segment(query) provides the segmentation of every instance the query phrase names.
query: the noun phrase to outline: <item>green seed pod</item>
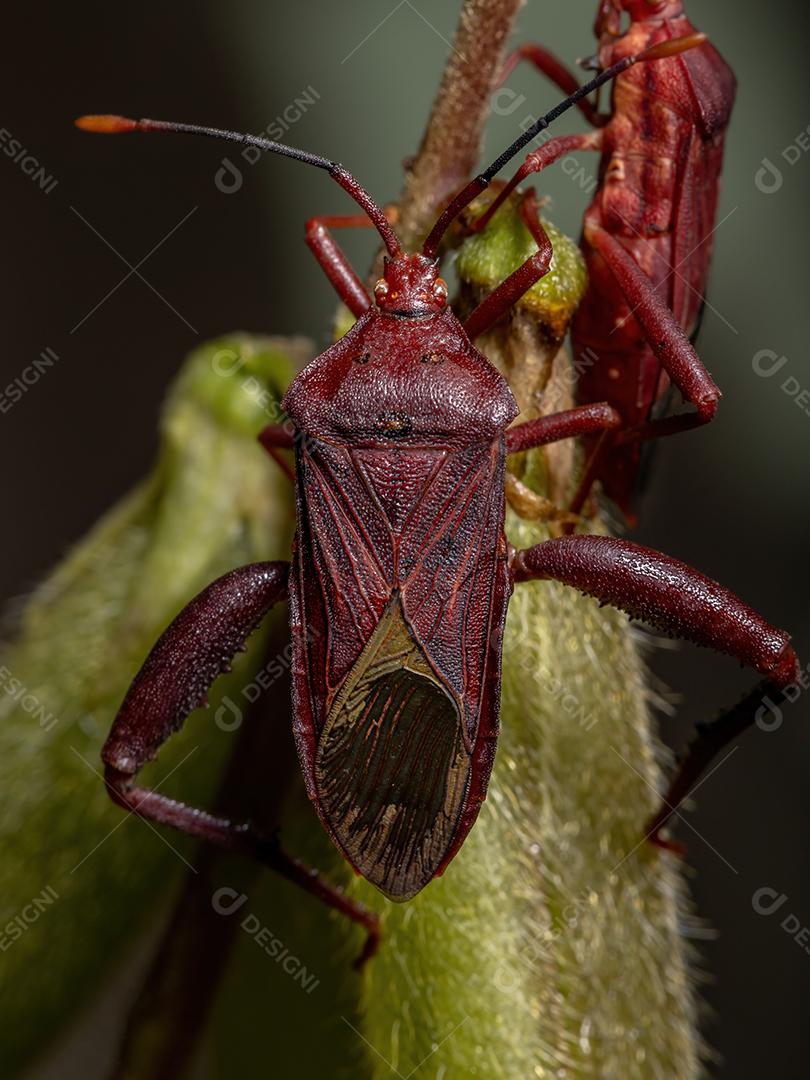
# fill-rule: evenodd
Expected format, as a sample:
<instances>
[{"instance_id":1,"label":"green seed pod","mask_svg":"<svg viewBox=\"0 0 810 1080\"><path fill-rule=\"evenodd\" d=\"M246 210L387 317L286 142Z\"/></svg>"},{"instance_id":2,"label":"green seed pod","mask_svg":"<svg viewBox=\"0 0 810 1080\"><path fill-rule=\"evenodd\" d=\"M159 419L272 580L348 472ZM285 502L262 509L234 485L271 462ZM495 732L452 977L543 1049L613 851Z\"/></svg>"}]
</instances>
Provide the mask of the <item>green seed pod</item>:
<instances>
[{"instance_id":1,"label":"green seed pod","mask_svg":"<svg viewBox=\"0 0 810 1080\"><path fill-rule=\"evenodd\" d=\"M281 419L278 401L292 371L311 351L307 341L233 336L202 346L191 355L169 393L162 418L160 451L150 476L106 514L24 604L17 627L0 656L0 778L6 809L0 827L0 949L3 953L2 997L4 1074L9 1075L42 1044L98 984L103 973L184 870L191 846L184 838L156 830L112 805L103 788L99 750L130 681L160 632L183 605L216 576L241 563L287 556L293 524L290 482L255 441L263 425ZM211 711L194 715L145 772L146 781L192 802L206 803L239 724L232 712L217 716L222 699L239 700L239 689L256 666L262 648L262 634L215 688Z\"/></svg>"},{"instance_id":2,"label":"green seed pod","mask_svg":"<svg viewBox=\"0 0 810 1080\"><path fill-rule=\"evenodd\" d=\"M469 237L462 244L456 263L459 277L466 288L479 296L492 290L538 249L519 212L521 194L512 194L495 214L484 230ZM578 245L546 218L540 217L541 222L552 244L553 254L549 272L527 291L518 302L517 310L532 313L540 331L550 340L560 342L565 336L571 319L584 293L587 283L587 272L584 259ZM464 218L471 224L482 216L498 194L498 185L494 184L471 205Z\"/></svg>"},{"instance_id":3,"label":"green seed pod","mask_svg":"<svg viewBox=\"0 0 810 1080\"><path fill-rule=\"evenodd\" d=\"M506 376L521 410L521 421L572 407L574 384L569 357L561 347L571 319L587 287L587 271L578 245L545 218L540 218L554 249L550 271L523 296L509 315L475 343ZM482 231L467 238L460 247L456 264L460 281L459 310L465 315L537 250L536 245L520 214L520 193L510 196ZM556 505L564 505L571 495L578 462L575 443L566 440L536 453L510 459L509 470L537 493L544 492ZM485 192L470 208L468 220L473 221L482 215L498 192Z\"/></svg>"}]
</instances>

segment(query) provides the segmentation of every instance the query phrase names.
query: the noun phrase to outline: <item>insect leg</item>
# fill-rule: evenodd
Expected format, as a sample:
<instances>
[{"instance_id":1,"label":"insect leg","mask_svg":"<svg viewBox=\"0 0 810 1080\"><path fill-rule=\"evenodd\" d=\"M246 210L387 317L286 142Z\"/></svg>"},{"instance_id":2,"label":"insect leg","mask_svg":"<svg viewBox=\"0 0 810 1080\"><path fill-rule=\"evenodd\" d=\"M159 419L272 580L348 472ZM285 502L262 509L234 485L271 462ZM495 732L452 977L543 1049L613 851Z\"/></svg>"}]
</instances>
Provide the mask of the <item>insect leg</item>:
<instances>
[{"instance_id":1,"label":"insect leg","mask_svg":"<svg viewBox=\"0 0 810 1080\"><path fill-rule=\"evenodd\" d=\"M372 226L370 220L364 215L336 215L311 218L306 225L306 241L338 295L355 317L359 317L371 307L371 299L365 287L332 236L330 227L357 227Z\"/></svg>"},{"instance_id":2,"label":"insect leg","mask_svg":"<svg viewBox=\"0 0 810 1080\"><path fill-rule=\"evenodd\" d=\"M365 214L341 215L318 216L309 220L306 225L306 241L338 295L356 318L371 308L371 299L364 285L333 238L330 228L370 228L375 225Z\"/></svg>"},{"instance_id":3,"label":"insect leg","mask_svg":"<svg viewBox=\"0 0 810 1080\"><path fill-rule=\"evenodd\" d=\"M258 858L272 869L364 929L367 935L364 946L352 966L359 971L377 952L382 938L380 917L361 903L351 899L316 870L283 851L275 836L264 842Z\"/></svg>"},{"instance_id":4,"label":"insect leg","mask_svg":"<svg viewBox=\"0 0 810 1080\"><path fill-rule=\"evenodd\" d=\"M547 78L567 96L573 94L579 89L580 84L576 75L552 53L541 46L533 43L525 43L514 50L507 58L498 78L497 88L503 85L521 61L528 61L539 72ZM586 97L577 101L577 106L587 121L594 126L601 126L605 121L596 108Z\"/></svg>"},{"instance_id":5,"label":"insect leg","mask_svg":"<svg viewBox=\"0 0 810 1080\"><path fill-rule=\"evenodd\" d=\"M510 275L475 308L464 324L464 329L471 341L481 335L505 315L521 296L548 272L552 255L551 243L538 217L536 198L533 191L527 191L521 205L522 216L539 249Z\"/></svg>"},{"instance_id":6,"label":"insect leg","mask_svg":"<svg viewBox=\"0 0 810 1080\"><path fill-rule=\"evenodd\" d=\"M683 563L654 550L617 538L591 535L554 539L515 554L513 565L514 580L556 579L677 637L730 655L782 687L796 680L798 662L785 633L774 628L727 589Z\"/></svg>"},{"instance_id":7,"label":"insect leg","mask_svg":"<svg viewBox=\"0 0 810 1080\"><path fill-rule=\"evenodd\" d=\"M690 744L679 762L658 810L645 827L645 835L656 846L682 854L686 845L661 835L671 818L688 797L712 760L728 745L755 723L770 707L767 702L778 707L784 701L783 686L764 680L758 684L740 701L711 722L697 724L697 736Z\"/></svg>"},{"instance_id":8,"label":"insect leg","mask_svg":"<svg viewBox=\"0 0 810 1080\"><path fill-rule=\"evenodd\" d=\"M134 777L145 763L156 758L160 746L174 732L180 729L188 713L204 702L208 688L243 646L246 638L276 603L286 598L289 567L285 562L256 563L227 573L205 589L182 610L155 644L129 689L102 750L108 788L114 801L141 815L226 846L240 847L248 843L245 828L133 785Z\"/></svg>"},{"instance_id":9,"label":"insect leg","mask_svg":"<svg viewBox=\"0 0 810 1080\"><path fill-rule=\"evenodd\" d=\"M279 424L268 424L260 433L258 437L261 444L269 451L273 449L294 449L295 443L295 434L287 425Z\"/></svg>"},{"instance_id":10,"label":"insect leg","mask_svg":"<svg viewBox=\"0 0 810 1080\"><path fill-rule=\"evenodd\" d=\"M144 764L156 757L160 747L172 733L180 729L188 713L204 701L207 689L274 605L286 598L289 564L282 562L255 563L230 572L206 588L178 615L153 648L129 690L102 751L107 789L114 802L139 816L252 857L286 877L363 927L368 935L358 966L376 952L380 936L378 917L344 895L315 872L282 850L276 836L262 837L249 824L233 822L135 785L134 778Z\"/></svg>"},{"instance_id":11,"label":"insect leg","mask_svg":"<svg viewBox=\"0 0 810 1080\"><path fill-rule=\"evenodd\" d=\"M569 508L572 513L579 512L603 463L604 454L614 447L636 441L662 437L700 427L713 419L721 394L700 360L687 336L668 307L658 296L650 281L621 244L605 230L591 222L586 222L585 238L602 256L627 300L653 351L686 401L695 406L696 411L660 418L630 427L603 440L595 450ZM625 511L630 520L633 516Z\"/></svg>"},{"instance_id":12,"label":"insect leg","mask_svg":"<svg viewBox=\"0 0 810 1080\"><path fill-rule=\"evenodd\" d=\"M554 137L529 154L522 165L500 191L494 200L484 213L469 226L470 232L478 232L484 229L498 209L519 184L530 175L538 173L575 150L601 151L604 136L601 131L588 133Z\"/></svg>"},{"instance_id":13,"label":"insect leg","mask_svg":"<svg viewBox=\"0 0 810 1080\"><path fill-rule=\"evenodd\" d=\"M695 407L697 413L667 418L644 425L646 438L656 434L666 434L707 423L714 417L721 394L697 355L687 336L668 307L660 298L646 276L632 257L616 239L600 226L588 221L585 228L585 238L604 259L631 308L633 317L638 321L653 351L686 401ZM640 434L636 428L635 438Z\"/></svg>"},{"instance_id":14,"label":"insect leg","mask_svg":"<svg viewBox=\"0 0 810 1080\"><path fill-rule=\"evenodd\" d=\"M548 415L512 427L506 431L506 453L512 454L573 437L577 437L617 428L621 423L621 415L607 403L597 403L582 406L569 410Z\"/></svg>"},{"instance_id":15,"label":"insect leg","mask_svg":"<svg viewBox=\"0 0 810 1080\"><path fill-rule=\"evenodd\" d=\"M554 501L536 492L507 470L504 477L504 489L507 502L524 520L551 522L561 525L575 527L582 520L577 516L560 509Z\"/></svg>"},{"instance_id":16,"label":"insect leg","mask_svg":"<svg viewBox=\"0 0 810 1080\"><path fill-rule=\"evenodd\" d=\"M507 430L505 441L507 454L513 454L569 438L612 431L621 426L621 415L606 403L595 403L541 417L515 426ZM571 528L580 522L578 512L561 510L550 500L539 495L524 485L508 471L505 480L507 499L522 517L531 520L554 521Z\"/></svg>"},{"instance_id":17,"label":"insect leg","mask_svg":"<svg viewBox=\"0 0 810 1080\"><path fill-rule=\"evenodd\" d=\"M629 442L654 439L695 429L704 425L708 420L698 413L681 413L671 416L663 417L628 428L617 434L614 445L620 446Z\"/></svg>"},{"instance_id":18,"label":"insect leg","mask_svg":"<svg viewBox=\"0 0 810 1080\"><path fill-rule=\"evenodd\" d=\"M295 474L286 457L278 451L283 450L293 450L295 445L295 436L285 425L277 424L272 424L266 426L260 433L258 437L260 443L287 476L293 484L295 480Z\"/></svg>"},{"instance_id":19,"label":"insect leg","mask_svg":"<svg viewBox=\"0 0 810 1080\"><path fill-rule=\"evenodd\" d=\"M513 555L512 570L516 582L534 579L558 580L673 635L733 657L760 673L765 678L744 700L710 727L704 727L679 770L662 807L649 826L648 837L660 846L673 846L659 835L680 801L719 749L755 722L765 693L781 696L781 691L799 680L799 662L786 633L775 628L724 587L677 560L631 542L604 536L572 536L548 541Z\"/></svg>"}]
</instances>

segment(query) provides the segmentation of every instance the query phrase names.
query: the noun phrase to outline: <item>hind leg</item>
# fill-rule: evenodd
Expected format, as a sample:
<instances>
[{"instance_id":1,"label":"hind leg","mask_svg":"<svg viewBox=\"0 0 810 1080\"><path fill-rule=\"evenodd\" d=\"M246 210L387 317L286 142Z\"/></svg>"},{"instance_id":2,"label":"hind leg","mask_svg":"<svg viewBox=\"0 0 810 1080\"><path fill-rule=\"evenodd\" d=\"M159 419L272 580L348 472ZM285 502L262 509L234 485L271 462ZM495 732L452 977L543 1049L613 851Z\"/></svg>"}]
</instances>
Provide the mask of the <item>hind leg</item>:
<instances>
[{"instance_id":1,"label":"hind leg","mask_svg":"<svg viewBox=\"0 0 810 1080\"><path fill-rule=\"evenodd\" d=\"M262 837L248 823L235 823L136 785L135 778L144 764L156 758L159 748L172 733L180 729L188 713L205 702L206 691L220 673L229 669L231 658L244 647L245 640L275 605L286 598L289 567L284 561L252 564L227 573L199 594L176 618L154 646L128 692L102 750L107 788L114 802L141 817L250 856L290 880L364 928L368 938L355 966L360 966L376 952L380 941L379 919L282 849L276 836Z\"/></svg>"},{"instance_id":2,"label":"hind leg","mask_svg":"<svg viewBox=\"0 0 810 1080\"><path fill-rule=\"evenodd\" d=\"M661 836L662 830L710 761L725 745L755 723L765 692L782 697L782 691L800 679L799 662L786 634L773 626L722 586L675 559L633 543L605 536L573 536L552 540L513 554L512 569L515 581L554 580L568 584L606 604L611 605L670 634L733 657L765 677L741 702L712 725L704 725L672 782L662 805L649 824L647 838L660 847L677 847Z\"/></svg>"}]
</instances>

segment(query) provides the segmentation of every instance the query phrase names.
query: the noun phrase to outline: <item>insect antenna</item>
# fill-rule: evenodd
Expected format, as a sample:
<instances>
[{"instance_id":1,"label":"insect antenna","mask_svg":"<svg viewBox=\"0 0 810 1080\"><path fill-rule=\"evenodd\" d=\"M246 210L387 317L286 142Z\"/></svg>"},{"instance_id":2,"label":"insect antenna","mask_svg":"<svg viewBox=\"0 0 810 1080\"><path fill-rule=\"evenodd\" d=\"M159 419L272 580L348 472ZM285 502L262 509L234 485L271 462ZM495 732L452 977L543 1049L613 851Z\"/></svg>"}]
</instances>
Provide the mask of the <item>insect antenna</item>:
<instances>
[{"instance_id":1,"label":"insect antenna","mask_svg":"<svg viewBox=\"0 0 810 1080\"><path fill-rule=\"evenodd\" d=\"M561 115L573 107L579 101L639 62L667 58L702 44L708 39L706 34L697 32L692 34L660 42L638 54L628 56L614 64L586 83L529 127L485 169L452 198L435 223L423 246L423 255L435 259L443 236L456 217L484 190L499 171L535 137Z\"/></svg>"},{"instance_id":2,"label":"insect antenna","mask_svg":"<svg viewBox=\"0 0 810 1080\"><path fill-rule=\"evenodd\" d=\"M136 131L172 133L199 135L257 147L262 150L282 155L325 170L354 200L364 211L380 234L390 255L394 258L402 253L399 241L381 209L366 190L360 184L340 163L312 153L258 136L200 125L148 119L133 119L112 115L84 115L75 121L76 126L83 130L96 133L111 134Z\"/></svg>"}]
</instances>

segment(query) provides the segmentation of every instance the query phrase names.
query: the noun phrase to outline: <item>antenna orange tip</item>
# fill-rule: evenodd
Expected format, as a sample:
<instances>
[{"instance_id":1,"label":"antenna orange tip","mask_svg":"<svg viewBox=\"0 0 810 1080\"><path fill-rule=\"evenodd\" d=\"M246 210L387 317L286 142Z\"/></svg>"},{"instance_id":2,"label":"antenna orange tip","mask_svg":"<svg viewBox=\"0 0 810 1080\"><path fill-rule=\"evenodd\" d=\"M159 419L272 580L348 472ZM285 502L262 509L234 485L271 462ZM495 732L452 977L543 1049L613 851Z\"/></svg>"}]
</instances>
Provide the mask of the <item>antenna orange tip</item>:
<instances>
[{"instance_id":1,"label":"antenna orange tip","mask_svg":"<svg viewBox=\"0 0 810 1080\"><path fill-rule=\"evenodd\" d=\"M119 133L132 131L137 129L138 125L136 121L120 116L119 115L85 115L78 118L74 121L76 127L85 131L97 133Z\"/></svg>"},{"instance_id":2,"label":"antenna orange tip","mask_svg":"<svg viewBox=\"0 0 810 1080\"><path fill-rule=\"evenodd\" d=\"M699 46L708 41L708 35L702 32L697 32L676 38L659 42L643 52L640 58L646 60L655 60L673 56Z\"/></svg>"}]
</instances>

